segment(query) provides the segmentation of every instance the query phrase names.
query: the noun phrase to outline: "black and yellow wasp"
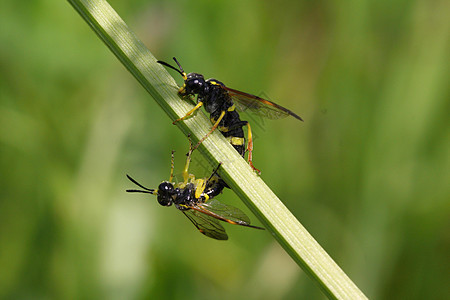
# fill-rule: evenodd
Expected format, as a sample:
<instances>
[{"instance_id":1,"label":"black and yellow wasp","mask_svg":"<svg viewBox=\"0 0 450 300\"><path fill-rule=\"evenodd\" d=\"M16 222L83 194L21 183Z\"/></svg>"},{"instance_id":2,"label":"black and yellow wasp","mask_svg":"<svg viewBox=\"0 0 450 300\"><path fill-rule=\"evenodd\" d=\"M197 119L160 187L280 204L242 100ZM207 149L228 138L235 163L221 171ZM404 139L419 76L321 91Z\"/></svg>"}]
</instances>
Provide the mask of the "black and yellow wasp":
<instances>
[{"instance_id":1,"label":"black and yellow wasp","mask_svg":"<svg viewBox=\"0 0 450 300\"><path fill-rule=\"evenodd\" d=\"M210 114L210 119L213 125L209 133L200 140L194 149L198 147L217 127L221 133L226 137L242 157L248 150L248 162L252 169L260 173L254 166L252 162L253 141L250 124L246 121L241 120L237 110L243 111L248 110L261 116L271 119L279 119L290 115L299 120L303 121L301 117L289 110L275 103L250 94L226 87L223 83L215 79L211 79L205 80L203 75L196 73L192 73L186 74L178 61L174 56L174 60L180 69L178 69L167 63L162 61L157 62L176 71L183 77L184 84L178 91L179 96L184 97L188 97L197 95L197 105L183 117L174 121L173 123L184 120L191 115L202 106L205 106L205 110ZM248 126L248 138L247 147L245 150L245 140L243 126Z\"/></svg>"},{"instance_id":2,"label":"black and yellow wasp","mask_svg":"<svg viewBox=\"0 0 450 300\"><path fill-rule=\"evenodd\" d=\"M203 235L219 240L227 240L228 236L219 221L223 221L231 224L244 226L263 230L264 228L251 225L249 217L239 209L230 205L224 204L213 198L220 194L226 185L224 181L217 176L217 172L221 164L218 165L209 178L196 179L194 175L189 174L188 170L193 149L191 145L183 172L183 182L177 183L173 182L174 158L174 151L172 151L171 168L170 176L168 181L163 181L159 186L157 190L147 188L140 184L128 175L127 178L143 190L132 189L128 189L127 192L137 193L146 193L156 195L158 203L163 206L171 206L172 204L188 218Z\"/></svg>"}]
</instances>

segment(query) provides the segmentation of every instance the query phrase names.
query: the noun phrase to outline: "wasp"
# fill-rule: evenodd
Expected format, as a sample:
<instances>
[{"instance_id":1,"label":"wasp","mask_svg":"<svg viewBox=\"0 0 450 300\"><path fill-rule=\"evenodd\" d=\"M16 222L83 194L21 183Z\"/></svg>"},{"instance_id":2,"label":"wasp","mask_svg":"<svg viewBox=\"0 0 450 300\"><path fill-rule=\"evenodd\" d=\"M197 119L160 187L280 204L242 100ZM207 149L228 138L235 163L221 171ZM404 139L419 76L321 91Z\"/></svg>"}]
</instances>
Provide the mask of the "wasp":
<instances>
[{"instance_id":1,"label":"wasp","mask_svg":"<svg viewBox=\"0 0 450 300\"><path fill-rule=\"evenodd\" d=\"M260 173L260 171L254 167L252 160L253 143L251 127L248 121L241 120L238 111L250 110L260 116L270 119L277 119L291 116L303 122L303 119L292 111L277 104L254 95L243 92L227 87L221 82L215 79L211 79L205 80L203 75L198 73L191 73L187 74L183 69L175 57L172 58L178 66L178 69L168 63L161 61L157 62L176 71L182 76L184 83L182 87L178 90L178 95L183 98L189 97L197 95L197 105L192 109L183 117L174 121L173 124L186 119L203 106L210 115L210 119L213 125L209 132L198 142L194 149L198 147L214 130L218 129L230 142L240 155L244 157L246 150L248 151L248 162L252 169ZM248 130L247 139L248 137L247 147L245 148L244 126L247 126Z\"/></svg>"},{"instance_id":2,"label":"wasp","mask_svg":"<svg viewBox=\"0 0 450 300\"><path fill-rule=\"evenodd\" d=\"M194 175L189 174L188 170L193 149L191 145L183 172L183 182L177 183L173 183L174 157L174 151L172 151L171 168L169 180L161 182L157 189L150 189L142 185L128 175L128 179L142 189L128 189L127 192L134 193L144 193L156 195L158 203L163 206L169 206L173 205L185 215L194 225L200 232L208 237L219 240L227 240L228 236L224 228L219 221L226 222L230 224L237 225L264 230L264 228L250 225L250 220L248 216L238 208L220 202L213 198L220 194L227 184L216 174L221 165L217 166L209 178L196 179Z\"/></svg>"}]
</instances>

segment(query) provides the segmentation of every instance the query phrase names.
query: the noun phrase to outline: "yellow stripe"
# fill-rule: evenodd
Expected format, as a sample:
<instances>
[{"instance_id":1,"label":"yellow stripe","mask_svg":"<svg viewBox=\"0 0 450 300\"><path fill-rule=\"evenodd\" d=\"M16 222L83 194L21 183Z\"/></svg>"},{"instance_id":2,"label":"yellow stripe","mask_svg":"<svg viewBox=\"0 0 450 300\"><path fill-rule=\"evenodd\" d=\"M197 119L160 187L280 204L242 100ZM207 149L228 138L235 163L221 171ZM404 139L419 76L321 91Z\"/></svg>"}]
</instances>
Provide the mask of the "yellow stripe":
<instances>
[{"instance_id":1,"label":"yellow stripe","mask_svg":"<svg viewBox=\"0 0 450 300\"><path fill-rule=\"evenodd\" d=\"M229 112L234 111L236 107L235 108L235 104L234 104L229 108L228 109Z\"/></svg>"},{"instance_id":2,"label":"yellow stripe","mask_svg":"<svg viewBox=\"0 0 450 300\"><path fill-rule=\"evenodd\" d=\"M244 138L236 137L230 137L229 140L232 145L243 145L244 143Z\"/></svg>"}]
</instances>

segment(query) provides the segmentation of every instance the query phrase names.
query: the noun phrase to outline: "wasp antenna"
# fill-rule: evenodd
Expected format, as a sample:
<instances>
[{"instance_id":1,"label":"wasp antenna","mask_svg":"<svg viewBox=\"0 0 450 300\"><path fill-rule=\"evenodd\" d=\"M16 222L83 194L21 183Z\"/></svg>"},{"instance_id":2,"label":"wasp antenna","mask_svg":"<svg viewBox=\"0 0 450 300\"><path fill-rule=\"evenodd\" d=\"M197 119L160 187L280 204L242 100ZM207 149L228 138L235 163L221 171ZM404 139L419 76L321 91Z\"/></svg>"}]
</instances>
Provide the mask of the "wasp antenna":
<instances>
[{"instance_id":1,"label":"wasp antenna","mask_svg":"<svg viewBox=\"0 0 450 300\"><path fill-rule=\"evenodd\" d=\"M174 56L173 59L177 64L179 68L182 73L185 73L183 69L180 64Z\"/></svg>"},{"instance_id":2,"label":"wasp antenna","mask_svg":"<svg viewBox=\"0 0 450 300\"><path fill-rule=\"evenodd\" d=\"M145 193L149 193L153 194L154 190L155 189L150 189L145 187L140 184L135 180L132 178L127 174L128 175L126 175L129 180L138 186L142 188L147 191L149 191ZM127 192L130 191L139 191L137 190L127 190ZM145 191L140 191L143 192Z\"/></svg>"},{"instance_id":3,"label":"wasp antenna","mask_svg":"<svg viewBox=\"0 0 450 300\"><path fill-rule=\"evenodd\" d=\"M185 76L184 71L181 71L173 66L163 61L159 61L158 59L157 63L161 64L172 69L176 71L183 77Z\"/></svg>"},{"instance_id":4,"label":"wasp antenna","mask_svg":"<svg viewBox=\"0 0 450 300\"><path fill-rule=\"evenodd\" d=\"M217 174L218 170L222 164L222 162L219 162L218 166L214 169L213 174L213 175Z\"/></svg>"},{"instance_id":5,"label":"wasp antenna","mask_svg":"<svg viewBox=\"0 0 450 300\"><path fill-rule=\"evenodd\" d=\"M214 176L215 175L217 174L218 170L222 164L222 162L220 162L216 168L215 168L213 172L208 179L207 182L209 182Z\"/></svg>"},{"instance_id":6,"label":"wasp antenna","mask_svg":"<svg viewBox=\"0 0 450 300\"><path fill-rule=\"evenodd\" d=\"M139 190L131 189L127 189L126 192L135 193L141 193L154 194L154 190L149 191Z\"/></svg>"}]
</instances>

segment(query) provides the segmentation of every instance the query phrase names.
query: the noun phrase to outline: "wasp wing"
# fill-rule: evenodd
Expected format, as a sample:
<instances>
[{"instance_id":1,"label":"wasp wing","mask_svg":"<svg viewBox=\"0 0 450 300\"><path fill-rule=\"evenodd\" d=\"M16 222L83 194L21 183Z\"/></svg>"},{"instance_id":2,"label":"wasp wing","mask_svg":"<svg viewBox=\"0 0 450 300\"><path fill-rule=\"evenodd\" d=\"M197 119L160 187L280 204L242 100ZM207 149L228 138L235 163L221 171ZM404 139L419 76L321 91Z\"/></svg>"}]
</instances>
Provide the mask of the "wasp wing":
<instances>
[{"instance_id":1,"label":"wasp wing","mask_svg":"<svg viewBox=\"0 0 450 300\"><path fill-rule=\"evenodd\" d=\"M233 206L222 203L215 199L204 203L199 204L191 208L197 211L223 221L231 224L245 226L254 228L259 229L265 229L260 227L250 225L250 220L248 216L243 212L239 209Z\"/></svg>"},{"instance_id":2,"label":"wasp wing","mask_svg":"<svg viewBox=\"0 0 450 300\"><path fill-rule=\"evenodd\" d=\"M218 220L211 216L200 212L194 209L183 211L186 216L194 225L201 233L211 238L219 240L227 240L228 238L227 234L226 234L225 230Z\"/></svg>"},{"instance_id":3,"label":"wasp wing","mask_svg":"<svg viewBox=\"0 0 450 300\"><path fill-rule=\"evenodd\" d=\"M230 88L223 86L230 96L235 104L238 110L243 111L249 110L253 113L266 118L271 119L278 119L286 117L290 115L299 120L302 121L304 120L296 114L288 109L281 106L275 103L257 96L243 92Z\"/></svg>"}]
</instances>

